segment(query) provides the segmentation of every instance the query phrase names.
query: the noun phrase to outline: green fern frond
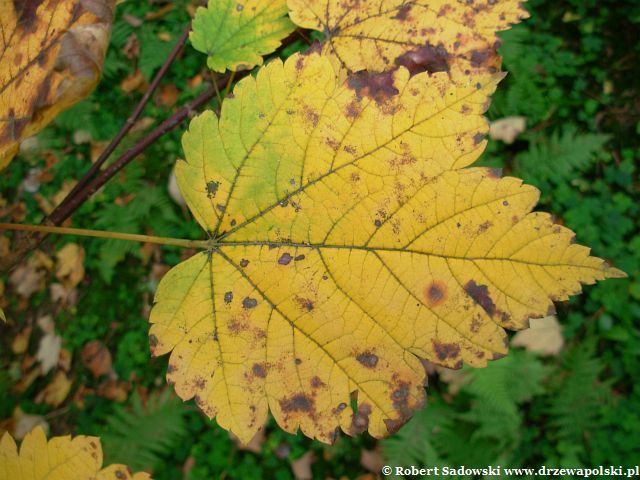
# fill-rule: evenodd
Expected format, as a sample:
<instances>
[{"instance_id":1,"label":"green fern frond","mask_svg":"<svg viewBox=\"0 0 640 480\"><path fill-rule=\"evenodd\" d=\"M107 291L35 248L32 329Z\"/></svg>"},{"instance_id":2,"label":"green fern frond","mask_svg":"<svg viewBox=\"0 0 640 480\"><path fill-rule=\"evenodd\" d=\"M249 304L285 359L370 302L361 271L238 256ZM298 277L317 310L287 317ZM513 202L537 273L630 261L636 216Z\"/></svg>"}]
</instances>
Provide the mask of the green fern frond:
<instances>
[{"instance_id":1,"label":"green fern frond","mask_svg":"<svg viewBox=\"0 0 640 480\"><path fill-rule=\"evenodd\" d=\"M517 175L522 177L528 182L541 186L546 182L552 182L559 184L569 181L574 178L576 174L591 165L597 152L601 150L609 139L609 135L595 134L586 134L578 133L574 127L567 127L562 133L556 132L549 137L538 134L531 139L529 150L518 155L515 160L514 171Z\"/></svg>"},{"instance_id":2,"label":"green fern frond","mask_svg":"<svg viewBox=\"0 0 640 480\"><path fill-rule=\"evenodd\" d=\"M150 396L145 406L137 393L132 396L132 401L129 409L118 406L115 414L108 418L106 429L101 435L106 459L110 463L121 463L129 465L133 470L153 470L161 461L163 456L171 452L187 433L187 427L185 418L188 408L170 389L166 389L159 394Z\"/></svg>"},{"instance_id":3,"label":"green fern frond","mask_svg":"<svg viewBox=\"0 0 640 480\"><path fill-rule=\"evenodd\" d=\"M596 426L603 407L611 398L610 386L606 383L601 382L599 378L604 368L603 362L595 356L595 345L591 342L584 342L568 350L564 356L562 370L558 376L561 380L557 387L557 391L552 397L548 412L550 416L550 423L557 431L557 437L561 440L571 440L577 443L582 443L587 432Z\"/></svg>"}]
</instances>

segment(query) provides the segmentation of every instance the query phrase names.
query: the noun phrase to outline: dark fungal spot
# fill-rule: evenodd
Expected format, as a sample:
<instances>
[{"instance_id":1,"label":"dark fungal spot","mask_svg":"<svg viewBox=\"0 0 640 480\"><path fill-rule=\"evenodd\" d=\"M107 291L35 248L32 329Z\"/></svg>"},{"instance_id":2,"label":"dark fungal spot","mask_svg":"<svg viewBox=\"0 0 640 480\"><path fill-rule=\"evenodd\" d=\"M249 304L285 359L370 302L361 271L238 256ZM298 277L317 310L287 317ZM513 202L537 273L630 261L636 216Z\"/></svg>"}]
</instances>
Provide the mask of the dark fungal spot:
<instances>
[{"instance_id":1,"label":"dark fungal spot","mask_svg":"<svg viewBox=\"0 0 640 480\"><path fill-rule=\"evenodd\" d=\"M308 122L314 127L318 125L320 117L318 113L318 112L307 106L305 106L304 109L305 117Z\"/></svg>"},{"instance_id":2,"label":"dark fungal spot","mask_svg":"<svg viewBox=\"0 0 640 480\"><path fill-rule=\"evenodd\" d=\"M400 428L406 424L411 417L402 417L397 419L384 419L385 425L389 434L394 434L400 430Z\"/></svg>"},{"instance_id":3,"label":"dark fungal spot","mask_svg":"<svg viewBox=\"0 0 640 480\"><path fill-rule=\"evenodd\" d=\"M297 72L301 71L304 65L304 58L303 56L299 56L296 62L296 66L295 67Z\"/></svg>"},{"instance_id":4,"label":"dark fungal spot","mask_svg":"<svg viewBox=\"0 0 640 480\"><path fill-rule=\"evenodd\" d=\"M378 219L377 218L374 222L374 225L378 228L380 228L382 225L382 221Z\"/></svg>"},{"instance_id":5,"label":"dark fungal spot","mask_svg":"<svg viewBox=\"0 0 640 480\"><path fill-rule=\"evenodd\" d=\"M194 379L194 387L198 390L203 390L205 385L205 381L203 377L199 376Z\"/></svg>"},{"instance_id":6,"label":"dark fungal spot","mask_svg":"<svg viewBox=\"0 0 640 480\"><path fill-rule=\"evenodd\" d=\"M481 133L478 133L474 135L473 138L474 145L477 145L483 141L485 137L485 135Z\"/></svg>"},{"instance_id":7,"label":"dark fungal spot","mask_svg":"<svg viewBox=\"0 0 640 480\"><path fill-rule=\"evenodd\" d=\"M473 67L480 67L484 65L489 59L492 52L489 50L473 50L471 53L471 57L470 62Z\"/></svg>"},{"instance_id":8,"label":"dark fungal spot","mask_svg":"<svg viewBox=\"0 0 640 480\"><path fill-rule=\"evenodd\" d=\"M229 291L224 294L224 300L225 304L230 304L233 300L233 292Z\"/></svg>"},{"instance_id":9,"label":"dark fungal spot","mask_svg":"<svg viewBox=\"0 0 640 480\"><path fill-rule=\"evenodd\" d=\"M256 307L257 305L257 300L253 298L246 297L243 301L242 304L245 309L252 309Z\"/></svg>"},{"instance_id":10,"label":"dark fungal spot","mask_svg":"<svg viewBox=\"0 0 640 480\"><path fill-rule=\"evenodd\" d=\"M371 73L364 71L352 74L349 78L347 83L349 88L353 89L359 98L367 97L373 99L379 104L383 103L390 98L400 93L393 83L394 77L393 72L381 73Z\"/></svg>"},{"instance_id":11,"label":"dark fungal spot","mask_svg":"<svg viewBox=\"0 0 640 480\"><path fill-rule=\"evenodd\" d=\"M364 366L371 369L376 367L379 360L378 356L372 353L367 351L360 354L356 356L357 361Z\"/></svg>"},{"instance_id":12,"label":"dark fungal spot","mask_svg":"<svg viewBox=\"0 0 640 480\"><path fill-rule=\"evenodd\" d=\"M240 265L242 268L246 268L249 264L250 263L247 259L243 259L240 261Z\"/></svg>"},{"instance_id":13,"label":"dark fungal spot","mask_svg":"<svg viewBox=\"0 0 640 480\"><path fill-rule=\"evenodd\" d=\"M265 378L266 376L266 368L264 364L262 363L255 363L252 368L252 371L255 376L261 378Z\"/></svg>"},{"instance_id":14,"label":"dark fungal spot","mask_svg":"<svg viewBox=\"0 0 640 480\"><path fill-rule=\"evenodd\" d=\"M342 402L335 408L334 412L337 414L343 411L347 408L347 404L343 402Z\"/></svg>"},{"instance_id":15,"label":"dark fungal spot","mask_svg":"<svg viewBox=\"0 0 640 480\"><path fill-rule=\"evenodd\" d=\"M296 301L301 309L308 311L306 312L311 312L314 308L314 304L312 300L305 298L300 297L296 297Z\"/></svg>"},{"instance_id":16,"label":"dark fungal spot","mask_svg":"<svg viewBox=\"0 0 640 480\"><path fill-rule=\"evenodd\" d=\"M496 307L493 301L489 296L488 287L485 285L478 285L474 280L470 280L464 287L466 293L490 316L494 315L496 311Z\"/></svg>"},{"instance_id":17,"label":"dark fungal spot","mask_svg":"<svg viewBox=\"0 0 640 480\"><path fill-rule=\"evenodd\" d=\"M510 205L508 201L506 200L505 199L502 203L504 207L505 206L506 207Z\"/></svg>"},{"instance_id":18,"label":"dark fungal spot","mask_svg":"<svg viewBox=\"0 0 640 480\"><path fill-rule=\"evenodd\" d=\"M153 350L158 344L158 340L156 336L157 335L151 334L149 337L150 348L151 347Z\"/></svg>"},{"instance_id":19,"label":"dark fungal spot","mask_svg":"<svg viewBox=\"0 0 640 480\"><path fill-rule=\"evenodd\" d=\"M294 362L295 362L296 365L300 365L302 362L303 361L299 358L296 358Z\"/></svg>"},{"instance_id":20,"label":"dark fungal spot","mask_svg":"<svg viewBox=\"0 0 640 480\"><path fill-rule=\"evenodd\" d=\"M45 0L14 0L14 6L18 19L17 24L27 31L35 31L37 20L37 11L39 7Z\"/></svg>"},{"instance_id":21,"label":"dark fungal spot","mask_svg":"<svg viewBox=\"0 0 640 480\"><path fill-rule=\"evenodd\" d=\"M449 54L442 44L435 46L428 44L426 45L405 53L396 59L395 64L407 68L412 76L424 72L431 74L438 72L448 72L450 68L449 63Z\"/></svg>"},{"instance_id":22,"label":"dark fungal spot","mask_svg":"<svg viewBox=\"0 0 640 480\"><path fill-rule=\"evenodd\" d=\"M460 346L456 344L450 343L441 343L434 340L432 341L434 352L435 350L436 355L441 362L448 359L455 358L459 355L460 351Z\"/></svg>"},{"instance_id":23,"label":"dark fungal spot","mask_svg":"<svg viewBox=\"0 0 640 480\"><path fill-rule=\"evenodd\" d=\"M327 386L326 385L318 376L314 376L311 380L310 383L312 387L312 388L317 389L323 387Z\"/></svg>"},{"instance_id":24,"label":"dark fungal spot","mask_svg":"<svg viewBox=\"0 0 640 480\"><path fill-rule=\"evenodd\" d=\"M481 224L478 228L478 233L483 233L487 231L493 224L491 221L485 221L485 222Z\"/></svg>"},{"instance_id":25,"label":"dark fungal spot","mask_svg":"<svg viewBox=\"0 0 640 480\"><path fill-rule=\"evenodd\" d=\"M348 104L346 108L345 115L346 113L347 118L353 119L358 117L360 113L360 108L358 100L354 100Z\"/></svg>"},{"instance_id":26,"label":"dark fungal spot","mask_svg":"<svg viewBox=\"0 0 640 480\"><path fill-rule=\"evenodd\" d=\"M293 257L288 253L284 253L278 260L278 264L284 266L289 265L293 259Z\"/></svg>"},{"instance_id":27,"label":"dark fungal spot","mask_svg":"<svg viewBox=\"0 0 640 480\"><path fill-rule=\"evenodd\" d=\"M120 470L116 470L115 473L115 477L118 479L126 479L126 474Z\"/></svg>"},{"instance_id":28,"label":"dark fungal spot","mask_svg":"<svg viewBox=\"0 0 640 480\"><path fill-rule=\"evenodd\" d=\"M359 435L368 429L369 423L369 417L372 411L371 406L365 403L359 406L357 411L353 415L350 429L349 433L353 436Z\"/></svg>"},{"instance_id":29,"label":"dark fungal spot","mask_svg":"<svg viewBox=\"0 0 640 480\"><path fill-rule=\"evenodd\" d=\"M218 191L220 184L220 182L213 181L209 181L206 185L207 197L210 198L215 198L216 195Z\"/></svg>"},{"instance_id":30,"label":"dark fungal spot","mask_svg":"<svg viewBox=\"0 0 640 480\"><path fill-rule=\"evenodd\" d=\"M306 258L305 255L302 254L297 256L293 259L296 261L301 261L305 259Z\"/></svg>"},{"instance_id":31,"label":"dark fungal spot","mask_svg":"<svg viewBox=\"0 0 640 480\"><path fill-rule=\"evenodd\" d=\"M498 360L505 357L507 356L505 354L497 353L493 353L492 358L492 360Z\"/></svg>"},{"instance_id":32,"label":"dark fungal spot","mask_svg":"<svg viewBox=\"0 0 640 480\"><path fill-rule=\"evenodd\" d=\"M411 415L411 410L408 406L409 392L409 385L405 382L400 382L395 390L392 391L391 396L391 401L392 399L394 409L399 413L401 417L408 419Z\"/></svg>"},{"instance_id":33,"label":"dark fungal spot","mask_svg":"<svg viewBox=\"0 0 640 480\"><path fill-rule=\"evenodd\" d=\"M173 364L168 364L167 370L167 374L171 374L175 372L177 369L175 365Z\"/></svg>"},{"instance_id":34,"label":"dark fungal spot","mask_svg":"<svg viewBox=\"0 0 640 480\"><path fill-rule=\"evenodd\" d=\"M294 395L288 399L284 399L279 401L282 411L286 413L297 412L310 412L313 407L313 400L304 394L300 393Z\"/></svg>"},{"instance_id":35,"label":"dark fungal spot","mask_svg":"<svg viewBox=\"0 0 640 480\"><path fill-rule=\"evenodd\" d=\"M236 10L239 12L241 12L244 8L245 7L241 4L237 4L236 6Z\"/></svg>"},{"instance_id":36,"label":"dark fungal spot","mask_svg":"<svg viewBox=\"0 0 640 480\"><path fill-rule=\"evenodd\" d=\"M433 307L437 306L441 304L446 300L447 296L447 289L446 284L440 281L433 281L425 287L423 293L427 303L429 306Z\"/></svg>"},{"instance_id":37,"label":"dark fungal spot","mask_svg":"<svg viewBox=\"0 0 640 480\"><path fill-rule=\"evenodd\" d=\"M402 21L406 21L408 18L409 13L412 9L412 5L410 4L405 4L399 9L397 14L393 17L391 18L396 19Z\"/></svg>"}]
</instances>

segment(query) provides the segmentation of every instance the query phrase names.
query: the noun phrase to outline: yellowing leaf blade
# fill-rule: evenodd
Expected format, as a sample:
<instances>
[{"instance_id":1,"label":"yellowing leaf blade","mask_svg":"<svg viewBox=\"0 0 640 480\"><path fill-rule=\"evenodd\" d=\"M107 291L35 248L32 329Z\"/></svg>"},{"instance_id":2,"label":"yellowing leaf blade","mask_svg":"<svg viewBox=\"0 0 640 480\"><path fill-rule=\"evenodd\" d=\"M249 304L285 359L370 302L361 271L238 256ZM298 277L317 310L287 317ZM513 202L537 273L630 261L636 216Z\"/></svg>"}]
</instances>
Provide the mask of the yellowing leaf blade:
<instances>
[{"instance_id":1,"label":"yellowing leaf blade","mask_svg":"<svg viewBox=\"0 0 640 480\"><path fill-rule=\"evenodd\" d=\"M44 128L56 115L88 95L99 80L100 71L108 43L115 0L102 0L91 2L83 2L79 0L45 0L41 2L19 2L12 0L0 0L0 25L3 35L0 41L0 111L4 113L0 118L0 169L4 168L17 152L20 142Z\"/></svg>"},{"instance_id":2,"label":"yellowing leaf blade","mask_svg":"<svg viewBox=\"0 0 640 480\"><path fill-rule=\"evenodd\" d=\"M103 457L100 441L97 437L78 436L73 439L69 436L55 437L47 441L44 431L41 427L37 427L26 435L21 445L19 453L15 442L7 432L0 441L0 478L16 480L82 480L92 478L100 480L121 479L144 480L151 478L145 473L132 474L128 468L121 465L113 465L100 471Z\"/></svg>"},{"instance_id":3,"label":"yellowing leaf blade","mask_svg":"<svg viewBox=\"0 0 640 480\"><path fill-rule=\"evenodd\" d=\"M198 9L193 22L193 30L190 36L193 47L208 55L208 65L213 71L223 72L228 69L234 71L250 69L263 63L262 56L273 52L280 44L282 40L296 28L286 15L287 11L286 0L218 0Z\"/></svg>"},{"instance_id":4,"label":"yellowing leaf blade","mask_svg":"<svg viewBox=\"0 0 640 480\"><path fill-rule=\"evenodd\" d=\"M580 285L623 273L590 256L587 248L572 244L573 232L552 222L550 215L530 212L538 200L538 190L490 169L466 168L480 156L488 128L483 113L501 75L486 75L455 82L445 73L411 75L405 68L382 74L337 75L329 59L313 54L270 63L254 77L243 80L224 104L220 120L210 111L194 119L183 140L186 160L176 166L177 181L194 216L211 235L211 248L172 269L160 284L151 316L150 340L154 356L171 352L167 377L183 399L192 398L210 416L247 443L264 423L269 410L282 428L331 443L340 429L352 435L367 430L378 438L398 429L424 401L422 359L458 369L464 362L478 367L507 353L505 328L524 329L529 318L546 316L556 301L580 292ZM350 408L353 395L358 396L355 409Z\"/></svg>"},{"instance_id":5,"label":"yellowing leaf blade","mask_svg":"<svg viewBox=\"0 0 640 480\"><path fill-rule=\"evenodd\" d=\"M499 70L501 62L497 52L498 40L496 33L529 16L519 0L476 0L472 2L455 2L444 0L375 0L371 1L349 0L288 0L292 20L300 26L321 31L327 35L323 53L335 55L344 66L352 71L368 70L382 72L401 64L413 71L448 72L455 78Z\"/></svg>"}]
</instances>

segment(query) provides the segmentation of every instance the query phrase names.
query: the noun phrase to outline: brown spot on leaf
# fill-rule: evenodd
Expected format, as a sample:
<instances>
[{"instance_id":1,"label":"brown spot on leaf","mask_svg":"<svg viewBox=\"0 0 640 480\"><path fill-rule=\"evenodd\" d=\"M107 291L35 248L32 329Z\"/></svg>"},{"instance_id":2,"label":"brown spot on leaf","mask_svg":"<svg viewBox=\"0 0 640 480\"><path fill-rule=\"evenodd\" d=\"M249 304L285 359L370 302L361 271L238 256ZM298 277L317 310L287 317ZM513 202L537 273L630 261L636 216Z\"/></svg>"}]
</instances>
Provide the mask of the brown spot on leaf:
<instances>
[{"instance_id":1,"label":"brown spot on leaf","mask_svg":"<svg viewBox=\"0 0 640 480\"><path fill-rule=\"evenodd\" d=\"M471 57L470 61L472 66L477 68L483 66L488 60L492 54L492 50L473 50L471 53Z\"/></svg>"},{"instance_id":2,"label":"brown spot on leaf","mask_svg":"<svg viewBox=\"0 0 640 480\"><path fill-rule=\"evenodd\" d=\"M340 413L346 409L347 405L346 403L342 402L334 409L333 408L333 412L334 414L338 414Z\"/></svg>"},{"instance_id":3,"label":"brown spot on leaf","mask_svg":"<svg viewBox=\"0 0 640 480\"><path fill-rule=\"evenodd\" d=\"M491 221L485 221L485 222L481 224L478 228L478 233L483 233L487 231L493 224Z\"/></svg>"},{"instance_id":4,"label":"brown spot on leaf","mask_svg":"<svg viewBox=\"0 0 640 480\"><path fill-rule=\"evenodd\" d=\"M316 389L318 388L325 387L326 385L318 376L314 376L310 381L312 388Z\"/></svg>"},{"instance_id":5,"label":"brown spot on leaf","mask_svg":"<svg viewBox=\"0 0 640 480\"><path fill-rule=\"evenodd\" d=\"M435 46L428 44L414 50L407 52L400 56L395 61L396 65L406 67L412 76L424 72L431 74L438 72L449 72L449 54L442 44Z\"/></svg>"},{"instance_id":6,"label":"brown spot on leaf","mask_svg":"<svg viewBox=\"0 0 640 480\"><path fill-rule=\"evenodd\" d=\"M230 304L233 300L233 292L229 291L224 294L224 300L225 304Z\"/></svg>"},{"instance_id":7,"label":"brown spot on leaf","mask_svg":"<svg viewBox=\"0 0 640 480\"><path fill-rule=\"evenodd\" d=\"M441 304L446 300L447 296L447 288L445 283L440 281L433 281L424 288L423 293L426 301L429 306L433 307L437 306Z\"/></svg>"},{"instance_id":8,"label":"brown spot on leaf","mask_svg":"<svg viewBox=\"0 0 640 480\"><path fill-rule=\"evenodd\" d=\"M455 358L459 355L460 351L460 347L458 344L450 343L441 343L434 340L432 342L434 350L437 356L440 361L444 361L448 359Z\"/></svg>"},{"instance_id":9,"label":"brown spot on leaf","mask_svg":"<svg viewBox=\"0 0 640 480\"><path fill-rule=\"evenodd\" d=\"M412 5L408 3L409 4L404 4L398 11L398 13L392 18L402 21L407 21L409 17L408 16L412 8Z\"/></svg>"},{"instance_id":10,"label":"brown spot on leaf","mask_svg":"<svg viewBox=\"0 0 640 480\"><path fill-rule=\"evenodd\" d=\"M250 263L247 259L243 259L240 261L240 265L242 268L246 268L249 264Z\"/></svg>"},{"instance_id":11,"label":"brown spot on leaf","mask_svg":"<svg viewBox=\"0 0 640 480\"><path fill-rule=\"evenodd\" d=\"M478 133L474 135L473 138L474 145L477 145L483 141L485 137L485 135L481 133Z\"/></svg>"},{"instance_id":12,"label":"brown spot on leaf","mask_svg":"<svg viewBox=\"0 0 640 480\"><path fill-rule=\"evenodd\" d=\"M257 300L253 298L246 297L243 301L242 304L245 309L252 309L256 307L257 305Z\"/></svg>"},{"instance_id":13,"label":"brown spot on leaf","mask_svg":"<svg viewBox=\"0 0 640 480\"><path fill-rule=\"evenodd\" d=\"M409 405L409 384L405 382L399 382L396 388L391 393L391 399L395 410L399 415L399 419L397 420L403 424L410 419L413 412Z\"/></svg>"},{"instance_id":14,"label":"brown spot on leaf","mask_svg":"<svg viewBox=\"0 0 640 480\"><path fill-rule=\"evenodd\" d=\"M379 73L371 73L363 71L352 74L348 80L348 86L355 91L359 98L368 97L375 100L379 105L392 97L400 93L393 83L394 79L394 72Z\"/></svg>"},{"instance_id":15,"label":"brown spot on leaf","mask_svg":"<svg viewBox=\"0 0 640 480\"><path fill-rule=\"evenodd\" d=\"M302 393L298 393L287 399L284 399L279 401L282 411L286 413L297 412L308 412L312 411L314 400Z\"/></svg>"},{"instance_id":16,"label":"brown spot on leaf","mask_svg":"<svg viewBox=\"0 0 640 480\"><path fill-rule=\"evenodd\" d=\"M354 413L352 417L351 428L350 426L349 434L353 436L357 436L367 430L369 425L369 417L372 411L371 406L365 403L359 405L357 412Z\"/></svg>"},{"instance_id":17,"label":"brown spot on leaf","mask_svg":"<svg viewBox=\"0 0 640 480\"><path fill-rule=\"evenodd\" d=\"M266 376L266 367L264 363L254 363L253 368L252 366L252 371L255 376L261 378L265 378Z\"/></svg>"},{"instance_id":18,"label":"brown spot on leaf","mask_svg":"<svg viewBox=\"0 0 640 480\"><path fill-rule=\"evenodd\" d=\"M371 352L367 351L360 354L356 356L357 361L364 366L371 369L376 367L378 363L379 359L377 355L376 355Z\"/></svg>"},{"instance_id":19,"label":"brown spot on leaf","mask_svg":"<svg viewBox=\"0 0 640 480\"><path fill-rule=\"evenodd\" d=\"M45 0L14 0L13 2L18 19L17 23L27 31L33 31L37 17L36 13L39 7Z\"/></svg>"},{"instance_id":20,"label":"brown spot on leaf","mask_svg":"<svg viewBox=\"0 0 640 480\"><path fill-rule=\"evenodd\" d=\"M205 386L205 381L203 377L199 376L194 378L194 387L198 390L203 390Z\"/></svg>"},{"instance_id":21,"label":"brown spot on leaf","mask_svg":"<svg viewBox=\"0 0 640 480\"><path fill-rule=\"evenodd\" d=\"M320 117L318 113L318 112L307 106L304 107L304 112L306 120L314 127L318 125Z\"/></svg>"},{"instance_id":22,"label":"brown spot on leaf","mask_svg":"<svg viewBox=\"0 0 640 480\"><path fill-rule=\"evenodd\" d=\"M278 264L284 266L289 265L293 259L293 257L288 253L284 253L278 260Z\"/></svg>"},{"instance_id":23,"label":"brown spot on leaf","mask_svg":"<svg viewBox=\"0 0 640 480\"><path fill-rule=\"evenodd\" d=\"M215 198L216 195L220 185L220 182L211 181L206 184L207 197L211 199L211 198Z\"/></svg>"},{"instance_id":24,"label":"brown spot on leaf","mask_svg":"<svg viewBox=\"0 0 640 480\"><path fill-rule=\"evenodd\" d=\"M157 335L151 334L149 337L150 348L151 347L153 350L158 344L158 340L156 336Z\"/></svg>"},{"instance_id":25,"label":"brown spot on leaf","mask_svg":"<svg viewBox=\"0 0 640 480\"><path fill-rule=\"evenodd\" d=\"M470 280L464 287L465 291L479 306L485 310L489 316L493 316L496 311L496 307L493 301L489 296L488 287L485 285L478 285L474 280Z\"/></svg>"},{"instance_id":26,"label":"brown spot on leaf","mask_svg":"<svg viewBox=\"0 0 640 480\"><path fill-rule=\"evenodd\" d=\"M345 113L347 117L348 118L353 119L357 118L360 114L360 105L358 101L357 100L353 100L347 105Z\"/></svg>"},{"instance_id":27,"label":"brown spot on leaf","mask_svg":"<svg viewBox=\"0 0 640 480\"><path fill-rule=\"evenodd\" d=\"M384 419L385 425L389 434L394 434L400 430L400 428L406 424L411 417L402 417L397 419Z\"/></svg>"},{"instance_id":28,"label":"brown spot on leaf","mask_svg":"<svg viewBox=\"0 0 640 480\"><path fill-rule=\"evenodd\" d=\"M308 311L306 312L311 312L314 308L314 304L312 300L305 298L300 297L296 297L296 301L301 309Z\"/></svg>"}]
</instances>

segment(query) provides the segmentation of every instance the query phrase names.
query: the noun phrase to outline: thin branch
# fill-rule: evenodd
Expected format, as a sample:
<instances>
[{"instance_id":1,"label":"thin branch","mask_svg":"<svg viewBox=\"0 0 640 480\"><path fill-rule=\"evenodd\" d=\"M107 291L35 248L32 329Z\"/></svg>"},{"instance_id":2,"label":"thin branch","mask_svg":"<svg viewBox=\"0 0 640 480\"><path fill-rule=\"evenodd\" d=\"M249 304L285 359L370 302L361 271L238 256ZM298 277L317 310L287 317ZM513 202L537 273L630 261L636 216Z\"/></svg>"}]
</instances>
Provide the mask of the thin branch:
<instances>
[{"instance_id":1,"label":"thin branch","mask_svg":"<svg viewBox=\"0 0 640 480\"><path fill-rule=\"evenodd\" d=\"M185 45L191 30L191 24L190 22L181 35L165 61L154 77L151 83L135 108L120 130L101 154L95 162L74 187L71 191L49 216L53 223L60 223L55 220L60 210L76 195L81 191L98 172L140 117L149 101L165 75Z\"/></svg>"},{"instance_id":2,"label":"thin branch","mask_svg":"<svg viewBox=\"0 0 640 480\"><path fill-rule=\"evenodd\" d=\"M55 234L74 235L88 237L129 241L187 248L205 249L209 248L209 241L203 241L180 239L134 234L106 231L48 226L2 223L0 223L0 230L7 230L50 233Z\"/></svg>"}]
</instances>

